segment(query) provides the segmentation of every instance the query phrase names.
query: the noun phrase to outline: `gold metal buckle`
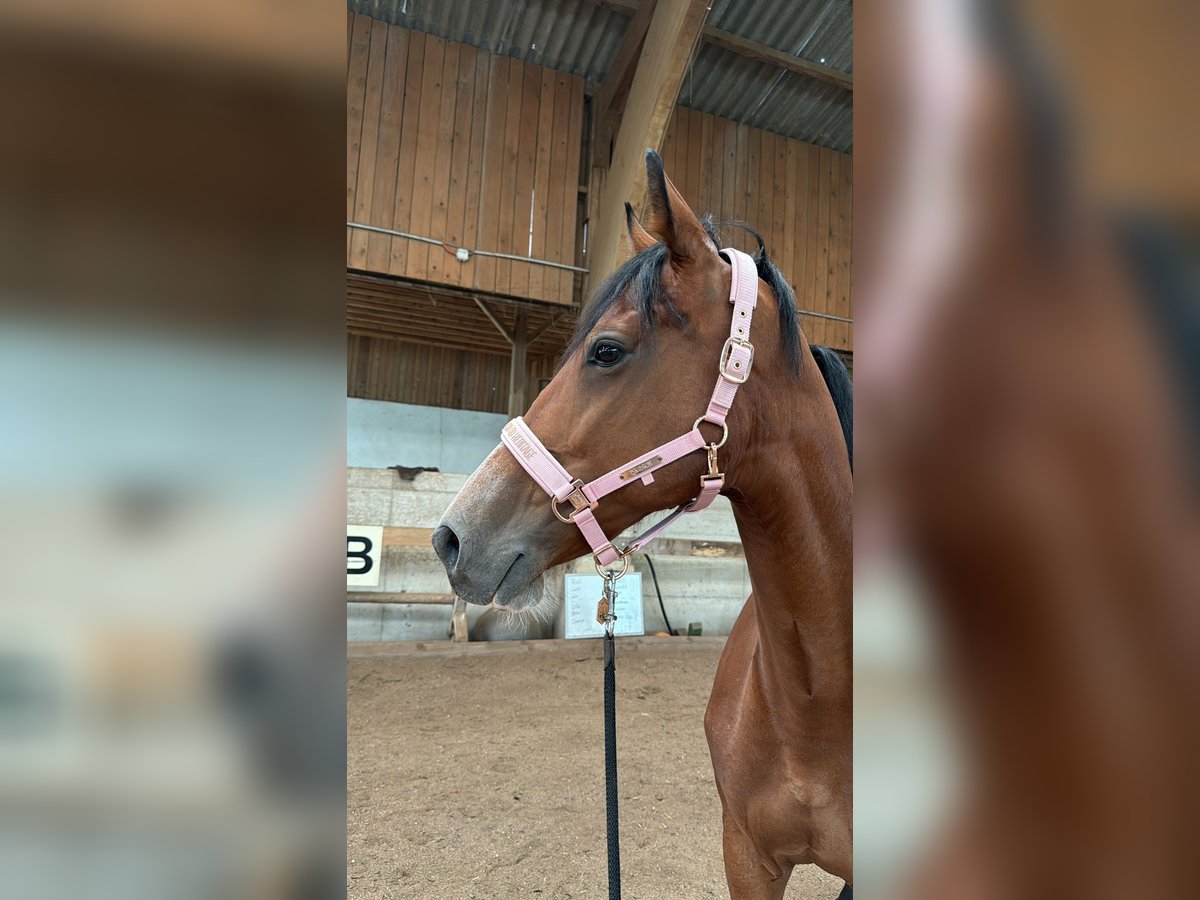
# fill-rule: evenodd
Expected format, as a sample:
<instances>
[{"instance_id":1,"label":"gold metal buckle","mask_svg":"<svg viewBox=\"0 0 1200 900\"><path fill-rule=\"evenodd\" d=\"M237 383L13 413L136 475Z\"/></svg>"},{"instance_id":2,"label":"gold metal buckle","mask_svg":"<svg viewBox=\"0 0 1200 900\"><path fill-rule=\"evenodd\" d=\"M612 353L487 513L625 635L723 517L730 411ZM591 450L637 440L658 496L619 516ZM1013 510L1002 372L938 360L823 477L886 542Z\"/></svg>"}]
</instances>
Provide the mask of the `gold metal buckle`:
<instances>
[{"instance_id":1,"label":"gold metal buckle","mask_svg":"<svg viewBox=\"0 0 1200 900\"><path fill-rule=\"evenodd\" d=\"M744 384L749 377L754 357L754 346L748 341L730 335L723 346L719 361L718 369L720 377L734 384ZM735 346L741 346L749 351L749 357L746 362L744 372L739 376L726 371L726 365L729 361ZM740 367L740 363L735 363L735 367Z\"/></svg>"},{"instance_id":2,"label":"gold metal buckle","mask_svg":"<svg viewBox=\"0 0 1200 900\"><path fill-rule=\"evenodd\" d=\"M596 509L599 502L589 502L583 492L584 483L580 479L576 479L570 484L574 489L570 495L562 501L557 500L551 496L551 507L556 517L563 523L571 523L575 514L584 509ZM573 511L567 516L562 515L558 509L561 502L568 502L573 506Z\"/></svg>"}]
</instances>

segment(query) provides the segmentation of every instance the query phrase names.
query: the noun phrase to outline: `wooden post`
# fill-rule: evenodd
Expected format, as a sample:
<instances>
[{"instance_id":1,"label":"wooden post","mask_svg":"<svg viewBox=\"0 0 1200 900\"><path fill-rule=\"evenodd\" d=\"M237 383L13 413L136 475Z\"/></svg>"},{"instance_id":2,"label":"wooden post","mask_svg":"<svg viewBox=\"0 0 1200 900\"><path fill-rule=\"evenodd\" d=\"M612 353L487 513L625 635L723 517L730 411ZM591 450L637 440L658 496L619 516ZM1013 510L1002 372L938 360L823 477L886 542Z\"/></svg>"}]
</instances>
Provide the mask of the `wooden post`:
<instances>
[{"instance_id":1,"label":"wooden post","mask_svg":"<svg viewBox=\"0 0 1200 900\"><path fill-rule=\"evenodd\" d=\"M509 387L508 417L514 418L524 413L527 405L527 348L528 344L527 311L525 305L518 305L512 335L512 342Z\"/></svg>"},{"instance_id":2,"label":"wooden post","mask_svg":"<svg viewBox=\"0 0 1200 900\"><path fill-rule=\"evenodd\" d=\"M465 603L461 598L455 597L452 610L450 633L451 640L457 642L465 642L469 640Z\"/></svg>"},{"instance_id":3,"label":"wooden post","mask_svg":"<svg viewBox=\"0 0 1200 900\"><path fill-rule=\"evenodd\" d=\"M695 51L708 11L707 0L658 0L653 10L613 147L611 163L603 179L593 179L593 184L603 184L589 233L588 291L615 270L624 226L624 204L628 199L639 209L645 194L644 149L661 149L667 126L687 67Z\"/></svg>"},{"instance_id":4,"label":"wooden post","mask_svg":"<svg viewBox=\"0 0 1200 900\"><path fill-rule=\"evenodd\" d=\"M611 141L619 120L653 13L656 0L644 0L633 14L621 44L602 85L594 97L592 108L592 165L607 169L611 162Z\"/></svg>"}]
</instances>

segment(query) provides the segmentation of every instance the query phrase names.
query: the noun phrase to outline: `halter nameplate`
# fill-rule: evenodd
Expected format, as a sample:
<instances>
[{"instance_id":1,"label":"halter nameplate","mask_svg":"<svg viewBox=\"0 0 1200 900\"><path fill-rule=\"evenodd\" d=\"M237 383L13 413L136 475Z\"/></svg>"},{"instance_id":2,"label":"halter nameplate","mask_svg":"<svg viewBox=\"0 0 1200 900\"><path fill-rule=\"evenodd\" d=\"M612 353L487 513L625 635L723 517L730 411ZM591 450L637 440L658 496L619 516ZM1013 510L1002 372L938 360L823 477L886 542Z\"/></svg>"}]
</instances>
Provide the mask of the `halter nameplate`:
<instances>
[{"instance_id":1,"label":"halter nameplate","mask_svg":"<svg viewBox=\"0 0 1200 900\"><path fill-rule=\"evenodd\" d=\"M652 459L633 467L624 472L619 476L622 481L635 477L648 470L652 469L663 461L661 456L655 456Z\"/></svg>"},{"instance_id":2,"label":"halter nameplate","mask_svg":"<svg viewBox=\"0 0 1200 900\"><path fill-rule=\"evenodd\" d=\"M550 495L552 508L559 521L576 524L592 550L597 567L608 566L651 543L681 515L698 512L708 507L724 485L724 475L716 470L716 452L728 435L726 420L738 387L749 379L755 350L749 340L752 315L757 301L758 275L752 258L740 250L728 249L722 251L732 265L730 303L734 306L729 337L722 348L717 364L718 379L707 409L688 432L588 483L572 477L545 447L520 416L507 423L501 433L502 442L532 478ZM697 496L631 542L623 551L612 545L593 513L602 497L630 484L636 477L649 484L654 471L700 449L709 450L709 473L701 477L701 488ZM703 421L723 428L721 443L707 444L698 429ZM573 510L568 516L560 512L560 504L569 504Z\"/></svg>"}]
</instances>

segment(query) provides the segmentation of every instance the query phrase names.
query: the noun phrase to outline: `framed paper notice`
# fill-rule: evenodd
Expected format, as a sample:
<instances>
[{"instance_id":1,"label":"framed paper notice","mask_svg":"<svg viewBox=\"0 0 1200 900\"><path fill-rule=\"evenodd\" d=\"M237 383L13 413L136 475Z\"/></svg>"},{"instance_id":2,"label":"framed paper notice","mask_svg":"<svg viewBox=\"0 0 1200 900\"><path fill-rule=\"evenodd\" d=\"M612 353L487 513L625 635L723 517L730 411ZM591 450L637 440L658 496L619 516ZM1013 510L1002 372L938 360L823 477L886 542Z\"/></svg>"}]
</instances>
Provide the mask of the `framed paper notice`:
<instances>
[{"instance_id":1,"label":"framed paper notice","mask_svg":"<svg viewBox=\"0 0 1200 900\"><path fill-rule=\"evenodd\" d=\"M598 575L567 574L565 578L564 621L564 636L569 639L584 638L600 638L604 636L604 627L596 621L597 605L602 595L603 579ZM616 618L614 633L618 636L631 636L644 634L641 573L630 572L615 583L616 598L615 603Z\"/></svg>"}]
</instances>

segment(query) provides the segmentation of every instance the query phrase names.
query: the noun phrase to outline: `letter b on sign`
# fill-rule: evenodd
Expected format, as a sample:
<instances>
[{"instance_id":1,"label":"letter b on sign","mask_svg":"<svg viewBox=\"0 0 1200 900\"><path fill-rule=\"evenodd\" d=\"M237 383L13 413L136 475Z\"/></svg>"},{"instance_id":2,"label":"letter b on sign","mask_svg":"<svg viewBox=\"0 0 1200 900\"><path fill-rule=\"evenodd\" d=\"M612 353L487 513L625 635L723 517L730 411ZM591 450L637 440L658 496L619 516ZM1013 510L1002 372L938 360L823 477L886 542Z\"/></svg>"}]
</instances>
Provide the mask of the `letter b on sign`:
<instances>
[{"instance_id":1,"label":"letter b on sign","mask_svg":"<svg viewBox=\"0 0 1200 900\"><path fill-rule=\"evenodd\" d=\"M347 586L378 586L382 559L383 533L383 526L365 526L347 525Z\"/></svg>"}]
</instances>

